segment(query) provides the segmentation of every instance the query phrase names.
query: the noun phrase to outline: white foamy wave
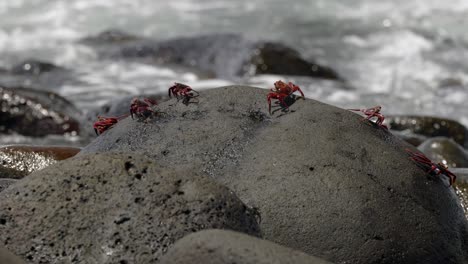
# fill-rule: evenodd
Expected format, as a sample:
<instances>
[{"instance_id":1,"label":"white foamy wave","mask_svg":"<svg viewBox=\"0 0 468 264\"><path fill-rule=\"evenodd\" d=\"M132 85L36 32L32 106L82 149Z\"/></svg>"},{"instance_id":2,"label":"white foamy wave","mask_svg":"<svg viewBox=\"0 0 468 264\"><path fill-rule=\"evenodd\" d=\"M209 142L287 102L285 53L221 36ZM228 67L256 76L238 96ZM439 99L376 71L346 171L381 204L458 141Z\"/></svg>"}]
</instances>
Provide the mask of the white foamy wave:
<instances>
[{"instance_id":1,"label":"white foamy wave","mask_svg":"<svg viewBox=\"0 0 468 264\"><path fill-rule=\"evenodd\" d=\"M414 33L414 32L406 30L401 31L381 32L372 35L367 41L369 47L377 49L372 56L381 57L398 57L402 58L410 56L431 50L433 48L433 44L428 40L421 36Z\"/></svg>"}]
</instances>

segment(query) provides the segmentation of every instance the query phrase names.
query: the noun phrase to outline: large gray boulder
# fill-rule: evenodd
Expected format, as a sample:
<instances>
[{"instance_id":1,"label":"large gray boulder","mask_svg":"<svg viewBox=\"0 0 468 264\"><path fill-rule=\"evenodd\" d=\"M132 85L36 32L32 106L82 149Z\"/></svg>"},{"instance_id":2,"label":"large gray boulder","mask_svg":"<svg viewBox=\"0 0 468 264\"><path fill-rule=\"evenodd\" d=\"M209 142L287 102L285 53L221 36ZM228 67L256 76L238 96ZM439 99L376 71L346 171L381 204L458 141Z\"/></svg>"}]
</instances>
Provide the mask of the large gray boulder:
<instances>
[{"instance_id":1,"label":"large gray boulder","mask_svg":"<svg viewBox=\"0 0 468 264\"><path fill-rule=\"evenodd\" d=\"M162 164L178 167L190 164L195 170L212 176L233 190L248 205L258 207L261 214L262 236L266 239L337 263L466 263L467 259L467 224L457 197L445 178L429 176L410 160L405 150L409 145L382 128L367 122L357 114L312 100L300 100L291 105L289 113L276 112L273 116L268 115L266 96L268 91L251 87L231 86L200 92L199 104L175 104L175 98L160 104L160 110L168 114L143 121L124 119L77 154L114 150L139 151Z\"/></svg>"},{"instance_id":2,"label":"large gray boulder","mask_svg":"<svg viewBox=\"0 0 468 264\"><path fill-rule=\"evenodd\" d=\"M255 211L247 207L227 188L202 175L182 168L175 170L161 167L143 155L107 153L75 157L55 164L34 173L0 193L0 242L14 253L33 263L155 263L165 253L172 243L190 233L209 228L230 229L258 236L259 232Z\"/></svg>"},{"instance_id":3,"label":"large gray boulder","mask_svg":"<svg viewBox=\"0 0 468 264\"><path fill-rule=\"evenodd\" d=\"M187 236L176 242L174 245L161 260L161 264L190 264L194 263L213 264L229 264L231 263L242 264L332 264L329 262L303 253L271 242L236 232L221 230L205 230Z\"/></svg>"}]
</instances>

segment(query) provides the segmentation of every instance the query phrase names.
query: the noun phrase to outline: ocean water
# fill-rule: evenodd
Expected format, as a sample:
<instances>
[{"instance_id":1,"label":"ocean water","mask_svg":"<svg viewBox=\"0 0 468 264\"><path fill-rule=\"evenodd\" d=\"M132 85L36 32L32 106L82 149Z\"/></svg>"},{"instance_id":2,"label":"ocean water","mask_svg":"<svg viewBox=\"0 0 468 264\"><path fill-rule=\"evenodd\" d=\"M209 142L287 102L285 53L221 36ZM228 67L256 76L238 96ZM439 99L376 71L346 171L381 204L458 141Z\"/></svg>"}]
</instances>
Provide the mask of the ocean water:
<instances>
[{"instance_id":1,"label":"ocean water","mask_svg":"<svg viewBox=\"0 0 468 264\"><path fill-rule=\"evenodd\" d=\"M384 114L420 114L440 116L454 119L468 126L468 88L468 0L454 0L449 3L436 0L395 0L383 1L365 0L343 1L335 0L297 1L263 0L179 0L165 1L143 0L5 0L0 3L0 67L8 68L25 59L32 58L48 61L73 70L78 82L55 87L57 91L85 111L118 95L134 95L142 93L164 91L175 81L187 83L196 89L210 88L234 83L233 80L209 79L186 69L150 65L136 62L111 61L99 59L93 49L76 42L81 38L109 29L118 29L131 33L159 40L212 33L238 33L255 40L271 40L284 43L298 50L306 58L310 58L336 69L349 83L345 86L337 82L287 76L264 75L244 78L240 82L266 88L271 87L274 81L281 79L295 82L300 85L308 97L346 108L362 108L382 104ZM22 141L20 137L12 137L12 142Z\"/></svg>"}]
</instances>

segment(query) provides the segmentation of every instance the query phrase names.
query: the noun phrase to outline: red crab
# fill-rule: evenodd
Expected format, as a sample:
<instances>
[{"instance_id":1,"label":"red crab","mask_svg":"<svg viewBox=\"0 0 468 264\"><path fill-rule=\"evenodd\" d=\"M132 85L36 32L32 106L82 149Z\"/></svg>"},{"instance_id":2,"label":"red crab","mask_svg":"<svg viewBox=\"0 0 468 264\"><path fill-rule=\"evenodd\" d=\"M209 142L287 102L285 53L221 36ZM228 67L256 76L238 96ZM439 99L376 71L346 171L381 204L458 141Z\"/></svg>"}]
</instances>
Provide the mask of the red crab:
<instances>
[{"instance_id":1,"label":"red crab","mask_svg":"<svg viewBox=\"0 0 468 264\"><path fill-rule=\"evenodd\" d=\"M376 106L374 107L373 107L365 109L349 109L347 110L355 111L359 111L363 113L368 117L363 120L369 120L374 117L378 118L377 119L375 123L379 126L383 128L388 129L388 127L387 126L383 124L385 118L384 115L381 114L380 111L382 107L380 106Z\"/></svg>"},{"instance_id":2,"label":"red crab","mask_svg":"<svg viewBox=\"0 0 468 264\"><path fill-rule=\"evenodd\" d=\"M410 159L414 161L421 168L427 173L431 175L437 176L441 174L445 175L449 178L450 186L451 184L452 186L456 179L456 175L449 171L448 168L445 164L439 162L438 164L434 163L427 157L424 154L420 153L414 152L408 149L405 149L408 154L410 155Z\"/></svg>"},{"instance_id":3,"label":"red crab","mask_svg":"<svg viewBox=\"0 0 468 264\"><path fill-rule=\"evenodd\" d=\"M130 114L133 120L135 115L138 119L145 119L149 117L158 113L160 113L158 111L153 108L158 104L155 100L147 98L144 98L143 101L142 101L137 98L133 98L131 102L130 110Z\"/></svg>"},{"instance_id":4,"label":"red crab","mask_svg":"<svg viewBox=\"0 0 468 264\"><path fill-rule=\"evenodd\" d=\"M303 99L305 97L304 94L300 88L300 87L290 82L287 84L280 80L274 83L275 88L274 89L270 89L271 93L268 93L267 98L269 106L269 112L271 115L271 100L273 99L277 99L277 104L279 103L282 108L287 109L289 105L285 102L285 99L291 96L294 92L299 91Z\"/></svg>"},{"instance_id":5,"label":"red crab","mask_svg":"<svg viewBox=\"0 0 468 264\"><path fill-rule=\"evenodd\" d=\"M128 116L129 115L121 115L123 116L113 117L108 117L98 116L98 121L96 121L93 125L94 130L97 136L101 134L112 127L113 126L119 121L124 118Z\"/></svg>"},{"instance_id":6,"label":"red crab","mask_svg":"<svg viewBox=\"0 0 468 264\"><path fill-rule=\"evenodd\" d=\"M170 87L168 91L169 96L170 98L173 94L177 99L178 102L182 97L182 102L187 106L191 98L199 97L199 93L191 88L190 86L180 83L175 82L173 86Z\"/></svg>"}]
</instances>

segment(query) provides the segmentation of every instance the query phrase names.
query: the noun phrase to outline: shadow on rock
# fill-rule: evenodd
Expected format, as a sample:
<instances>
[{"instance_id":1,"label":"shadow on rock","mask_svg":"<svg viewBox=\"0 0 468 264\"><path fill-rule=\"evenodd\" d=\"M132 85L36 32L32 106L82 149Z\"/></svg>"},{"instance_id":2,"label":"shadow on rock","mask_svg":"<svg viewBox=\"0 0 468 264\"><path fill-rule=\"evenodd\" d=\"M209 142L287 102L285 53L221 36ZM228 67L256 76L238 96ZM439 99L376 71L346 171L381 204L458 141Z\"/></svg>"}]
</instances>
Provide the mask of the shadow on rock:
<instances>
[{"instance_id":1,"label":"shadow on rock","mask_svg":"<svg viewBox=\"0 0 468 264\"><path fill-rule=\"evenodd\" d=\"M235 232L222 230L205 230L189 235L176 242L160 262L163 264L189 264L193 263L214 264L227 264L234 263L249 264L260 263L281 264L285 263L306 264L330 264L332 263L286 247L264 240L258 238Z\"/></svg>"}]
</instances>

